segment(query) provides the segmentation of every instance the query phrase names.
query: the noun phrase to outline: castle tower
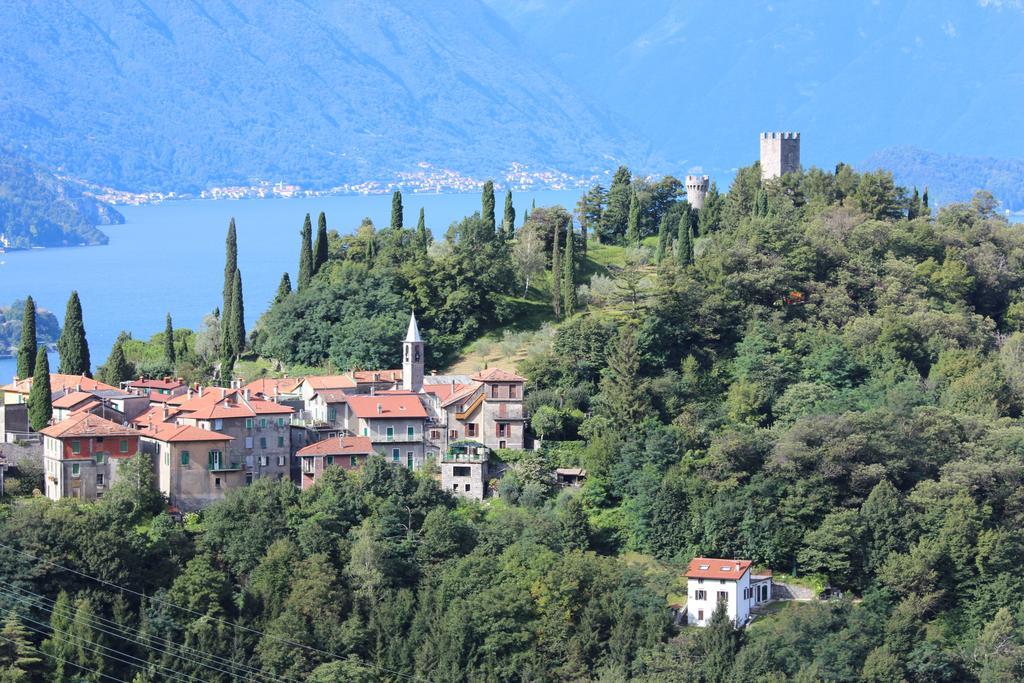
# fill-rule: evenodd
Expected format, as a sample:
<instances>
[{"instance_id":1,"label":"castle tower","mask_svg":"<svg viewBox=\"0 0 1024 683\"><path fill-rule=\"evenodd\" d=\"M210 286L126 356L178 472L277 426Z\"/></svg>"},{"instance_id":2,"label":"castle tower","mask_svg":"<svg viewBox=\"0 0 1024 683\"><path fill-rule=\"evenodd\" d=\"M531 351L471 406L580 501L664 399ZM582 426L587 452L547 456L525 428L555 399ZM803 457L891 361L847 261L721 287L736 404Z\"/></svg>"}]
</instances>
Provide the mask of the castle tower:
<instances>
[{"instance_id":1,"label":"castle tower","mask_svg":"<svg viewBox=\"0 0 1024 683\"><path fill-rule=\"evenodd\" d=\"M687 175L685 181L685 186L688 202L691 207L698 210L703 209L705 198L709 188L709 176L705 175L701 176L693 175Z\"/></svg>"},{"instance_id":2,"label":"castle tower","mask_svg":"<svg viewBox=\"0 0 1024 683\"><path fill-rule=\"evenodd\" d=\"M800 132L762 132L760 136L760 163L762 180L767 180L779 177L787 173L800 172Z\"/></svg>"},{"instance_id":3,"label":"castle tower","mask_svg":"<svg viewBox=\"0 0 1024 683\"><path fill-rule=\"evenodd\" d=\"M403 359L402 388L407 391L420 392L423 386L424 370L424 343L420 335L414 312L410 318L407 334L403 344Z\"/></svg>"}]
</instances>

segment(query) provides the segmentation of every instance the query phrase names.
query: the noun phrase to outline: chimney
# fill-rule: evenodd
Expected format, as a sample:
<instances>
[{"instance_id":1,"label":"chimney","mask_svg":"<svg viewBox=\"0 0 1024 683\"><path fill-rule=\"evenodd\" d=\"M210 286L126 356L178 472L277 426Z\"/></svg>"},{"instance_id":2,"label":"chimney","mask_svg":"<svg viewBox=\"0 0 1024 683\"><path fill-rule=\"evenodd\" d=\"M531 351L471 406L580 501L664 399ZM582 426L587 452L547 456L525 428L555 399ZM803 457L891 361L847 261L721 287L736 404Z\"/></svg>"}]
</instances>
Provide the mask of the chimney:
<instances>
[{"instance_id":1,"label":"chimney","mask_svg":"<svg viewBox=\"0 0 1024 683\"><path fill-rule=\"evenodd\" d=\"M168 408L166 403L165 402L162 406L162 414L163 420L167 420L169 413Z\"/></svg>"},{"instance_id":2,"label":"chimney","mask_svg":"<svg viewBox=\"0 0 1024 683\"><path fill-rule=\"evenodd\" d=\"M204 387L200 385L198 388L198 394L200 398L203 397L204 393Z\"/></svg>"},{"instance_id":3,"label":"chimney","mask_svg":"<svg viewBox=\"0 0 1024 683\"><path fill-rule=\"evenodd\" d=\"M227 392L226 388L221 387L220 390L222 399L226 398L227 394Z\"/></svg>"},{"instance_id":4,"label":"chimney","mask_svg":"<svg viewBox=\"0 0 1024 683\"><path fill-rule=\"evenodd\" d=\"M187 391L187 395L189 401L193 398L193 390L191 386L190 386Z\"/></svg>"},{"instance_id":5,"label":"chimney","mask_svg":"<svg viewBox=\"0 0 1024 683\"><path fill-rule=\"evenodd\" d=\"M375 394L375 388L372 384L370 387L370 396L374 396Z\"/></svg>"},{"instance_id":6,"label":"chimney","mask_svg":"<svg viewBox=\"0 0 1024 683\"><path fill-rule=\"evenodd\" d=\"M378 414L382 414L383 412L383 407L381 403L378 403L376 407L377 407L377 412Z\"/></svg>"},{"instance_id":7,"label":"chimney","mask_svg":"<svg viewBox=\"0 0 1024 683\"><path fill-rule=\"evenodd\" d=\"M243 396L244 400L248 401L250 397L250 391L248 388L244 388L246 389L243 389Z\"/></svg>"}]
</instances>

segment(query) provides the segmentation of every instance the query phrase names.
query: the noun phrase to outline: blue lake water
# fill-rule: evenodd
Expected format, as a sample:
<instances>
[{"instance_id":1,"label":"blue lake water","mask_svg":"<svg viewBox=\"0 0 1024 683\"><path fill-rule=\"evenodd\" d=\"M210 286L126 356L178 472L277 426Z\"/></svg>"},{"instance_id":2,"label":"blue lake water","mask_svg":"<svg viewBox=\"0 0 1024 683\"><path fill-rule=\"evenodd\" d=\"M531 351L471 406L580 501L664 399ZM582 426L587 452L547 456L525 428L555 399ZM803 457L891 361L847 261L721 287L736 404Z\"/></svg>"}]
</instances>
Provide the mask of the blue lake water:
<instances>
[{"instance_id":1,"label":"blue lake water","mask_svg":"<svg viewBox=\"0 0 1024 683\"><path fill-rule=\"evenodd\" d=\"M6 305L31 293L40 307L54 311L62 322L66 302L73 289L79 293L94 368L104 362L118 333L124 329L141 339L163 330L166 312L171 314L176 327L198 328L203 316L220 305L223 279L224 241L229 219L235 217L238 235L238 262L242 272L247 323L250 327L271 301L283 272L288 271L295 283L299 250L299 233L307 211L315 224L319 211L325 211L329 228L351 233L368 216L379 228L390 223L391 195L281 199L171 201L156 205L119 207L127 224L102 228L111 240L106 246L25 251L0 254L0 303ZM452 222L480 209L480 194L405 194L405 224L413 227L423 206L427 224L436 237L443 234ZM514 192L518 220L535 200L537 207L559 204L573 208L580 191ZM0 359L0 380L5 383L15 374L15 359ZM504 194L498 192L497 209L500 221Z\"/></svg>"}]
</instances>

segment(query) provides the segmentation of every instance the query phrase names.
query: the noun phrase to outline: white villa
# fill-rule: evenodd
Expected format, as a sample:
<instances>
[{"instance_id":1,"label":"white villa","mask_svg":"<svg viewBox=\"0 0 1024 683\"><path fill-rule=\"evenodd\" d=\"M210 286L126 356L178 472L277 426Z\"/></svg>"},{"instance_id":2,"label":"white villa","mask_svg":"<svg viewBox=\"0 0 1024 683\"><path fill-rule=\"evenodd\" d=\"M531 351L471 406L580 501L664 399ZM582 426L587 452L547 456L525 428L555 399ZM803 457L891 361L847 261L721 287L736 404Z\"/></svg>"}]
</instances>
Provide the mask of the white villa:
<instances>
[{"instance_id":1,"label":"white villa","mask_svg":"<svg viewBox=\"0 0 1024 683\"><path fill-rule=\"evenodd\" d=\"M690 562L687 572L687 624L704 627L708 624L716 608L720 604L724 606L730 619L736 627L745 625L749 621L751 608L770 600L772 596L772 578L770 574L752 575L750 560L739 560L697 557Z\"/></svg>"}]
</instances>

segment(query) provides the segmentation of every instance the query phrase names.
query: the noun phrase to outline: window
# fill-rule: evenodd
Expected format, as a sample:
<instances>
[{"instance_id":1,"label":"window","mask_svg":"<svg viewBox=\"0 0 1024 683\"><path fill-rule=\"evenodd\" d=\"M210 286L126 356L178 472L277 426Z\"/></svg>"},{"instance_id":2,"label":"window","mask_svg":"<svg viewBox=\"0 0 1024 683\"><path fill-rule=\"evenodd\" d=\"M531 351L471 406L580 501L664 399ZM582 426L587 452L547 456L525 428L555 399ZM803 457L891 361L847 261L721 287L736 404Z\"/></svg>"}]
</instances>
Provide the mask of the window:
<instances>
[{"instance_id":1,"label":"window","mask_svg":"<svg viewBox=\"0 0 1024 683\"><path fill-rule=\"evenodd\" d=\"M414 466L414 455L412 451L407 451L407 468L412 470Z\"/></svg>"},{"instance_id":2,"label":"window","mask_svg":"<svg viewBox=\"0 0 1024 683\"><path fill-rule=\"evenodd\" d=\"M472 474L469 466L453 466L453 476L458 477L468 477Z\"/></svg>"},{"instance_id":3,"label":"window","mask_svg":"<svg viewBox=\"0 0 1024 683\"><path fill-rule=\"evenodd\" d=\"M440 439L440 430L431 430L430 435L431 440L432 440L436 441Z\"/></svg>"},{"instance_id":4,"label":"window","mask_svg":"<svg viewBox=\"0 0 1024 683\"><path fill-rule=\"evenodd\" d=\"M458 431L456 430L450 430L449 435L450 440L454 440L458 439Z\"/></svg>"},{"instance_id":5,"label":"window","mask_svg":"<svg viewBox=\"0 0 1024 683\"><path fill-rule=\"evenodd\" d=\"M470 483L466 483L464 487L464 490L468 492L471 488L471 484Z\"/></svg>"},{"instance_id":6,"label":"window","mask_svg":"<svg viewBox=\"0 0 1024 683\"><path fill-rule=\"evenodd\" d=\"M508 431L509 427L508 423L496 423L496 435L499 437L506 437L509 435Z\"/></svg>"},{"instance_id":7,"label":"window","mask_svg":"<svg viewBox=\"0 0 1024 683\"><path fill-rule=\"evenodd\" d=\"M466 424L466 433L468 437L476 437L478 434L478 428L477 424L473 423Z\"/></svg>"},{"instance_id":8,"label":"window","mask_svg":"<svg viewBox=\"0 0 1024 683\"><path fill-rule=\"evenodd\" d=\"M104 453L97 453L96 456L96 462L99 466L99 464L104 464L106 460L106 454Z\"/></svg>"},{"instance_id":9,"label":"window","mask_svg":"<svg viewBox=\"0 0 1024 683\"><path fill-rule=\"evenodd\" d=\"M267 467L269 463L269 458L266 456L260 456L259 459L259 465L262 467Z\"/></svg>"},{"instance_id":10,"label":"window","mask_svg":"<svg viewBox=\"0 0 1024 683\"><path fill-rule=\"evenodd\" d=\"M245 421L245 428L248 429L252 429L253 427L254 422L253 418L246 418Z\"/></svg>"},{"instance_id":11,"label":"window","mask_svg":"<svg viewBox=\"0 0 1024 683\"><path fill-rule=\"evenodd\" d=\"M280 449L281 448L285 447L285 440L283 436L279 436L278 438L277 436L277 445Z\"/></svg>"},{"instance_id":12,"label":"window","mask_svg":"<svg viewBox=\"0 0 1024 683\"><path fill-rule=\"evenodd\" d=\"M211 450L208 454L208 459L209 465L211 469L218 468L220 467L222 455L221 451L217 450Z\"/></svg>"},{"instance_id":13,"label":"window","mask_svg":"<svg viewBox=\"0 0 1024 683\"><path fill-rule=\"evenodd\" d=\"M260 418L259 424L261 429L266 428L267 426L267 419L265 418Z\"/></svg>"},{"instance_id":14,"label":"window","mask_svg":"<svg viewBox=\"0 0 1024 683\"><path fill-rule=\"evenodd\" d=\"M728 591L717 591L717 602L723 605L728 605Z\"/></svg>"},{"instance_id":15,"label":"window","mask_svg":"<svg viewBox=\"0 0 1024 683\"><path fill-rule=\"evenodd\" d=\"M337 410L336 406L330 406L328 409L328 421L333 422L337 421Z\"/></svg>"},{"instance_id":16,"label":"window","mask_svg":"<svg viewBox=\"0 0 1024 683\"><path fill-rule=\"evenodd\" d=\"M707 599L707 595L706 590L696 590L694 594L694 600L702 601Z\"/></svg>"},{"instance_id":17,"label":"window","mask_svg":"<svg viewBox=\"0 0 1024 683\"><path fill-rule=\"evenodd\" d=\"M250 471L246 473L245 482L246 486L248 486L252 484L253 480L253 475Z\"/></svg>"},{"instance_id":18,"label":"window","mask_svg":"<svg viewBox=\"0 0 1024 683\"><path fill-rule=\"evenodd\" d=\"M703 621L704 619L704 611L702 610L698 610L698 621Z\"/></svg>"},{"instance_id":19,"label":"window","mask_svg":"<svg viewBox=\"0 0 1024 683\"><path fill-rule=\"evenodd\" d=\"M266 449L267 445L266 437L260 437L259 444L260 442L260 448L262 449Z\"/></svg>"},{"instance_id":20,"label":"window","mask_svg":"<svg viewBox=\"0 0 1024 683\"><path fill-rule=\"evenodd\" d=\"M506 441L502 440L503 441L499 441L499 448L501 449L505 449L507 446Z\"/></svg>"},{"instance_id":21,"label":"window","mask_svg":"<svg viewBox=\"0 0 1024 683\"><path fill-rule=\"evenodd\" d=\"M97 473L96 476L96 483L97 487L101 487L104 486L104 474L102 473Z\"/></svg>"},{"instance_id":22,"label":"window","mask_svg":"<svg viewBox=\"0 0 1024 683\"><path fill-rule=\"evenodd\" d=\"M169 466L170 464L170 451L169 449L165 449L163 455L163 461L165 466Z\"/></svg>"},{"instance_id":23,"label":"window","mask_svg":"<svg viewBox=\"0 0 1024 683\"><path fill-rule=\"evenodd\" d=\"M334 464L334 456L326 456L325 459L325 466L329 466Z\"/></svg>"},{"instance_id":24,"label":"window","mask_svg":"<svg viewBox=\"0 0 1024 683\"><path fill-rule=\"evenodd\" d=\"M285 418L283 417L278 417L277 420L277 426L280 427L284 427L285 423Z\"/></svg>"},{"instance_id":25,"label":"window","mask_svg":"<svg viewBox=\"0 0 1024 683\"><path fill-rule=\"evenodd\" d=\"M358 456L354 454L350 455L350 459L349 461L350 467L354 468L358 466Z\"/></svg>"},{"instance_id":26,"label":"window","mask_svg":"<svg viewBox=\"0 0 1024 683\"><path fill-rule=\"evenodd\" d=\"M190 455L189 451L184 450L180 452L180 464L183 466L188 466L190 461Z\"/></svg>"},{"instance_id":27,"label":"window","mask_svg":"<svg viewBox=\"0 0 1024 683\"><path fill-rule=\"evenodd\" d=\"M80 454L81 450L81 444L79 440L71 440L71 450L73 454Z\"/></svg>"},{"instance_id":28,"label":"window","mask_svg":"<svg viewBox=\"0 0 1024 683\"><path fill-rule=\"evenodd\" d=\"M702 584L704 583L704 579L702 578L698 578L698 584Z\"/></svg>"},{"instance_id":29,"label":"window","mask_svg":"<svg viewBox=\"0 0 1024 683\"><path fill-rule=\"evenodd\" d=\"M215 477L215 488L221 488L221 478L219 477Z\"/></svg>"},{"instance_id":30,"label":"window","mask_svg":"<svg viewBox=\"0 0 1024 683\"><path fill-rule=\"evenodd\" d=\"M221 419L215 419L213 423L213 426L214 430L221 430L223 427L223 420Z\"/></svg>"},{"instance_id":31,"label":"window","mask_svg":"<svg viewBox=\"0 0 1024 683\"><path fill-rule=\"evenodd\" d=\"M71 477L80 477L80 467L81 467L79 463L73 463L71 469Z\"/></svg>"},{"instance_id":32,"label":"window","mask_svg":"<svg viewBox=\"0 0 1024 683\"><path fill-rule=\"evenodd\" d=\"M286 465L286 456L281 455L277 457L277 465L282 467Z\"/></svg>"},{"instance_id":33,"label":"window","mask_svg":"<svg viewBox=\"0 0 1024 683\"><path fill-rule=\"evenodd\" d=\"M415 430L414 426L407 426L407 438L412 441L415 437Z\"/></svg>"},{"instance_id":34,"label":"window","mask_svg":"<svg viewBox=\"0 0 1024 683\"><path fill-rule=\"evenodd\" d=\"M119 446L119 453L128 453L128 439L120 439Z\"/></svg>"},{"instance_id":35,"label":"window","mask_svg":"<svg viewBox=\"0 0 1024 683\"><path fill-rule=\"evenodd\" d=\"M518 386L515 384L511 384L509 387L509 398L518 398Z\"/></svg>"},{"instance_id":36,"label":"window","mask_svg":"<svg viewBox=\"0 0 1024 683\"><path fill-rule=\"evenodd\" d=\"M362 435L365 437L368 436L368 428L365 426L364 426L362 431Z\"/></svg>"},{"instance_id":37,"label":"window","mask_svg":"<svg viewBox=\"0 0 1024 683\"><path fill-rule=\"evenodd\" d=\"M452 485L452 489L453 491L457 491L458 489L458 484L456 483Z\"/></svg>"},{"instance_id":38,"label":"window","mask_svg":"<svg viewBox=\"0 0 1024 683\"><path fill-rule=\"evenodd\" d=\"M253 447L253 438L252 436L248 436L246 437L245 438L245 448L250 449L254 448Z\"/></svg>"},{"instance_id":39,"label":"window","mask_svg":"<svg viewBox=\"0 0 1024 683\"><path fill-rule=\"evenodd\" d=\"M392 458L393 462L397 463L400 462L400 449L396 448L392 449Z\"/></svg>"},{"instance_id":40,"label":"window","mask_svg":"<svg viewBox=\"0 0 1024 683\"><path fill-rule=\"evenodd\" d=\"M386 428L386 438L389 442L394 440L394 428L390 426Z\"/></svg>"}]
</instances>

